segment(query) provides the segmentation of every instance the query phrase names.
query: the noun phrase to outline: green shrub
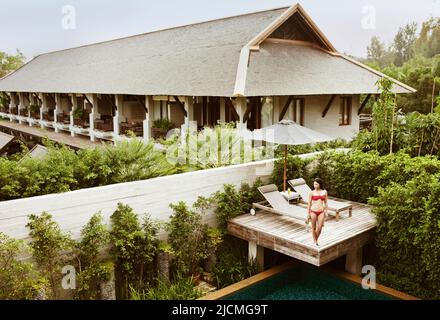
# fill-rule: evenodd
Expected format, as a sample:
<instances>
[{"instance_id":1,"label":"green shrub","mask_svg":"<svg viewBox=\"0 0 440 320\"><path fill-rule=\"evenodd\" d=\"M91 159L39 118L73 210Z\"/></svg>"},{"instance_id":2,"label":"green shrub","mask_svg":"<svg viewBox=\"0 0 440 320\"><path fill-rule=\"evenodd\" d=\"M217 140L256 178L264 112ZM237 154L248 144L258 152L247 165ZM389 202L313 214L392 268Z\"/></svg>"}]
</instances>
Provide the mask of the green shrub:
<instances>
[{"instance_id":1,"label":"green shrub","mask_svg":"<svg viewBox=\"0 0 440 320\"><path fill-rule=\"evenodd\" d=\"M151 219L149 215L145 215L143 224L142 226L137 215L130 207L119 203L116 211L112 214L111 219L112 228L110 234L112 247L111 251L115 261L115 273L117 284L117 298L128 299L130 286L138 290L142 289L152 278L153 273L152 262L157 249L157 226Z\"/></svg>"},{"instance_id":2,"label":"green shrub","mask_svg":"<svg viewBox=\"0 0 440 320\"><path fill-rule=\"evenodd\" d=\"M48 144L48 153L42 157L35 158L27 157L20 160L0 158L0 201L36 196L47 194L65 192L79 189L118 183L152 178L176 173L179 169L170 164L163 153L155 151L152 143L146 144L138 140L122 141L115 146L107 145L93 149L86 149L76 152L65 146L57 147L52 144Z\"/></svg>"},{"instance_id":3,"label":"green shrub","mask_svg":"<svg viewBox=\"0 0 440 320\"><path fill-rule=\"evenodd\" d=\"M175 273L179 273L183 275L188 275L200 272L202 267L202 263L207 257L207 234L208 226L202 223L202 215L194 210L190 210L184 202L180 202L177 204L171 204L170 207L174 211L167 226L167 231L169 232L168 239L174 253L174 258L173 262Z\"/></svg>"},{"instance_id":4,"label":"green shrub","mask_svg":"<svg viewBox=\"0 0 440 320\"><path fill-rule=\"evenodd\" d=\"M434 175L423 173L403 184L391 183L387 188L380 188L378 196L372 199L370 203L374 205L373 211L377 219L377 242L379 262L378 270L380 282L422 298L433 299L440 299L440 187L439 174Z\"/></svg>"},{"instance_id":5,"label":"green shrub","mask_svg":"<svg viewBox=\"0 0 440 320\"><path fill-rule=\"evenodd\" d=\"M81 229L81 240L76 243L76 261L78 262L77 271L77 288L75 293L75 297L82 300L89 299L100 299L100 284L110 279L113 266L111 263L101 261L100 256L100 252L107 249L109 242L109 232L103 222L103 218L101 213L95 213L86 225Z\"/></svg>"},{"instance_id":6,"label":"green shrub","mask_svg":"<svg viewBox=\"0 0 440 320\"><path fill-rule=\"evenodd\" d=\"M225 239L218 252L217 261L213 271L215 281L215 285L219 288L222 288L248 278L258 273L258 268L255 262L249 262L247 258L248 254L247 242L228 236Z\"/></svg>"},{"instance_id":7,"label":"green shrub","mask_svg":"<svg viewBox=\"0 0 440 320\"><path fill-rule=\"evenodd\" d=\"M175 126L170 120L166 119L158 119L153 121L153 128L156 128L161 129L167 131L168 131L174 128Z\"/></svg>"},{"instance_id":8,"label":"green shrub","mask_svg":"<svg viewBox=\"0 0 440 320\"><path fill-rule=\"evenodd\" d=\"M174 279L172 283L164 280L159 280L155 287L151 287L143 291L139 291L134 289L135 288L130 288L130 299L133 300L194 300L200 297L201 295L200 291L196 288L194 280L192 277L177 275Z\"/></svg>"},{"instance_id":9,"label":"green shrub","mask_svg":"<svg viewBox=\"0 0 440 320\"><path fill-rule=\"evenodd\" d=\"M301 177L308 180L308 172L305 166L311 161L307 159L302 159L296 156L288 154L287 161L287 180L299 178ZM275 163L273 172L272 177L273 183L277 185L282 192L283 186L284 164L284 156L276 160Z\"/></svg>"},{"instance_id":10,"label":"green shrub","mask_svg":"<svg viewBox=\"0 0 440 320\"><path fill-rule=\"evenodd\" d=\"M48 283L34 267L31 263L22 261L20 260L21 256L28 253L28 248L23 241L16 240L11 238L5 234L0 233L0 300L30 300L36 298L40 290L47 291Z\"/></svg>"},{"instance_id":11,"label":"green shrub","mask_svg":"<svg viewBox=\"0 0 440 320\"><path fill-rule=\"evenodd\" d=\"M220 229L224 232L226 232L227 222L236 216L243 214L248 213L252 207L252 203L262 201L262 197L257 188L262 185L262 181L258 178L252 187L247 184L242 184L239 190L232 185L227 184L223 186L223 191L219 191L213 194L210 201L214 204L217 221Z\"/></svg>"},{"instance_id":12,"label":"green shrub","mask_svg":"<svg viewBox=\"0 0 440 320\"><path fill-rule=\"evenodd\" d=\"M60 287L62 272L62 268L69 261L69 257L65 255L65 253L71 251L74 245L69 235L62 232L58 224L52 220L52 216L44 211L40 216L33 214L29 215L29 221L27 225L30 231L29 234L31 238L30 248L32 249L32 255L40 271L49 281L51 289L51 295L54 299L58 296L57 292Z\"/></svg>"}]
</instances>

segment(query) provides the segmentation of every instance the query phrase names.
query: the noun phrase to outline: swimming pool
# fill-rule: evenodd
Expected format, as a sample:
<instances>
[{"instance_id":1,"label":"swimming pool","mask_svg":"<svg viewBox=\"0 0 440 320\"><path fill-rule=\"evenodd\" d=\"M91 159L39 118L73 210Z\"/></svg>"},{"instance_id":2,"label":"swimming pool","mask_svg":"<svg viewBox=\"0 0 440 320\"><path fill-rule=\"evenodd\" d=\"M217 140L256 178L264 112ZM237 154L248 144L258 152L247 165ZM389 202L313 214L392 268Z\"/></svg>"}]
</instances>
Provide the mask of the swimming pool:
<instances>
[{"instance_id":1,"label":"swimming pool","mask_svg":"<svg viewBox=\"0 0 440 320\"><path fill-rule=\"evenodd\" d=\"M368 290L364 289L359 285L343 279L324 271L320 270L316 267L305 265L296 265L283 272L277 274L264 280L235 292L222 298L222 300L393 300L393 298L374 290Z\"/></svg>"}]
</instances>

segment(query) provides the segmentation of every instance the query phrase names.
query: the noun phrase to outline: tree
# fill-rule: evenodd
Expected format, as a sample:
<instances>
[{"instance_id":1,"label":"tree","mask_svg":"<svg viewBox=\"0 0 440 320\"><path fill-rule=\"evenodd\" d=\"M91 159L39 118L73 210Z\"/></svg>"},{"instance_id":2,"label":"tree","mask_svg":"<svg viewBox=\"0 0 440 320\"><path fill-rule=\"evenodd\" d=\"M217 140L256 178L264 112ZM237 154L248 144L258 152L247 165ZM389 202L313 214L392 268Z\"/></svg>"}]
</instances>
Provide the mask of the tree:
<instances>
[{"instance_id":1,"label":"tree","mask_svg":"<svg viewBox=\"0 0 440 320\"><path fill-rule=\"evenodd\" d=\"M413 46L417 38L416 31L417 33L417 23L410 23L405 26L400 28L397 34L394 39L393 48L395 52L395 58L394 62L397 66L401 66L411 58L413 57L414 50Z\"/></svg>"},{"instance_id":2,"label":"tree","mask_svg":"<svg viewBox=\"0 0 440 320\"><path fill-rule=\"evenodd\" d=\"M367 46L367 58L368 62L377 67L381 68L392 63L392 52L387 48L385 43L381 41L379 37L375 36L372 38L369 46Z\"/></svg>"},{"instance_id":3,"label":"tree","mask_svg":"<svg viewBox=\"0 0 440 320\"><path fill-rule=\"evenodd\" d=\"M30 262L21 261L20 257L24 254L28 254L29 249L23 241L13 239L5 234L0 232L0 300L15 299L33 299L38 295L40 290L45 290L48 282L39 273Z\"/></svg>"},{"instance_id":4,"label":"tree","mask_svg":"<svg viewBox=\"0 0 440 320\"><path fill-rule=\"evenodd\" d=\"M14 55L8 55L7 53L3 52L0 51L0 78L5 76L6 75L22 66L24 64L25 58L23 54L17 49L16 54Z\"/></svg>"}]
</instances>

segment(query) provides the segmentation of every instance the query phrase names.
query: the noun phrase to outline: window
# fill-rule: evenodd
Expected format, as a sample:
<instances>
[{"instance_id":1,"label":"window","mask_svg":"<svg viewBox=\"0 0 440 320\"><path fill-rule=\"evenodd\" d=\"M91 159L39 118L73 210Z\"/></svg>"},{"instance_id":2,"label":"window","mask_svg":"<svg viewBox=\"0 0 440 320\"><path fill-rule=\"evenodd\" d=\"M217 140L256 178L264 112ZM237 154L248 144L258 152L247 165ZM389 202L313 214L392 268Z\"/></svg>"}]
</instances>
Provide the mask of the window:
<instances>
[{"instance_id":1,"label":"window","mask_svg":"<svg viewBox=\"0 0 440 320\"><path fill-rule=\"evenodd\" d=\"M339 120L339 125L341 126L346 125L350 125L351 123L351 116L352 102L352 98L350 97L341 97L341 102Z\"/></svg>"}]
</instances>

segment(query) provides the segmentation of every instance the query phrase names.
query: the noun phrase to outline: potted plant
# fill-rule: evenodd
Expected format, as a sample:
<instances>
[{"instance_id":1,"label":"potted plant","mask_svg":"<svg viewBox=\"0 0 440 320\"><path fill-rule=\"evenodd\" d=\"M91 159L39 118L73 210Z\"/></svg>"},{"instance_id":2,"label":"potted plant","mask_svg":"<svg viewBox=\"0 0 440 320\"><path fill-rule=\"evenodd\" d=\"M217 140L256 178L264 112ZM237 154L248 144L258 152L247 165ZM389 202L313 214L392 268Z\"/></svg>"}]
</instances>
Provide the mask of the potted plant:
<instances>
[{"instance_id":1,"label":"potted plant","mask_svg":"<svg viewBox=\"0 0 440 320\"><path fill-rule=\"evenodd\" d=\"M84 126L86 113L84 109L82 108L75 108L72 113L74 124L75 125L80 126Z\"/></svg>"},{"instance_id":2,"label":"potted plant","mask_svg":"<svg viewBox=\"0 0 440 320\"><path fill-rule=\"evenodd\" d=\"M29 106L30 117L31 116L33 118L39 118L40 116L40 106L32 104L32 105Z\"/></svg>"},{"instance_id":3,"label":"potted plant","mask_svg":"<svg viewBox=\"0 0 440 320\"><path fill-rule=\"evenodd\" d=\"M175 126L172 122L167 119L158 119L153 122L152 133L152 135L154 139L165 138L165 137L168 132L169 131L175 127Z\"/></svg>"}]
</instances>

